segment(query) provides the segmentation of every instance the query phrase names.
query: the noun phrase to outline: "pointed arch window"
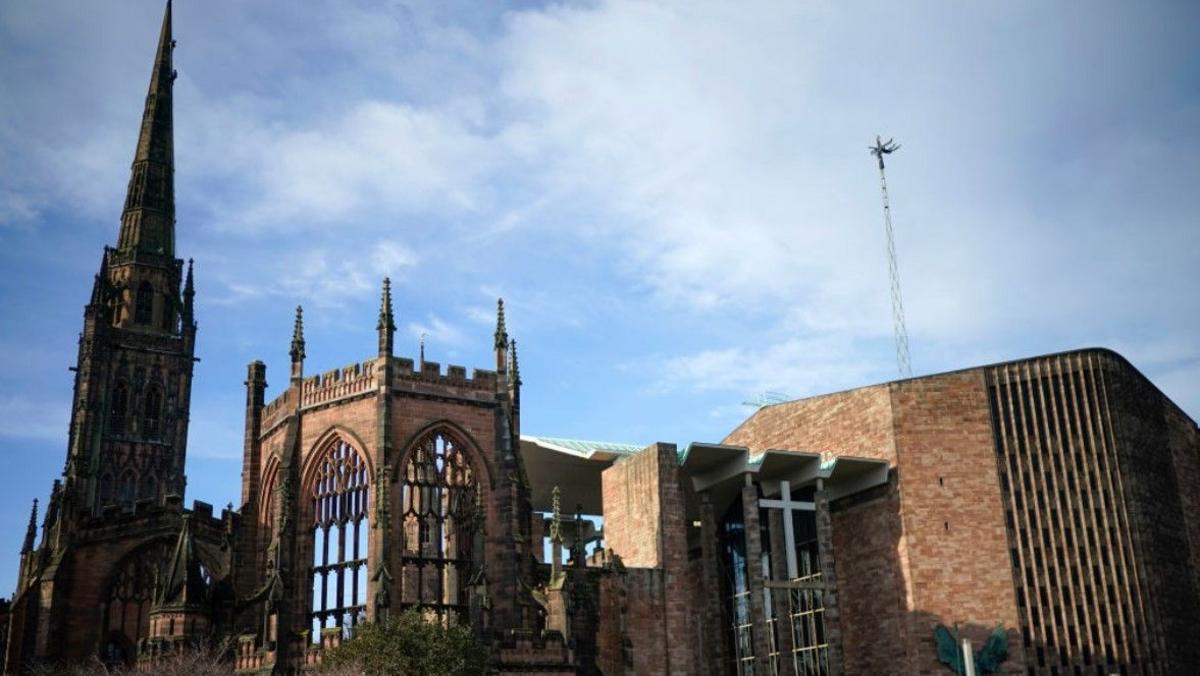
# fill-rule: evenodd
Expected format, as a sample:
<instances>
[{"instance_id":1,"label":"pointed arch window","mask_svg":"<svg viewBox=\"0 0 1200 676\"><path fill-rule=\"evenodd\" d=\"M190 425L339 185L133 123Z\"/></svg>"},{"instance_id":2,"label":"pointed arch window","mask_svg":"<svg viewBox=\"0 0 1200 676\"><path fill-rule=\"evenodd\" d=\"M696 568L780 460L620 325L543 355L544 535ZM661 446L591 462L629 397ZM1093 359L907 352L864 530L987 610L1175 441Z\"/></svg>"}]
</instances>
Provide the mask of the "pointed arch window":
<instances>
[{"instance_id":1,"label":"pointed arch window","mask_svg":"<svg viewBox=\"0 0 1200 676\"><path fill-rule=\"evenodd\" d=\"M174 300L169 294L165 293L161 295L162 308L161 321L161 327L165 330L173 330L174 310Z\"/></svg>"},{"instance_id":2,"label":"pointed arch window","mask_svg":"<svg viewBox=\"0 0 1200 676\"><path fill-rule=\"evenodd\" d=\"M153 305L153 298L154 294L150 284L147 282L142 282L139 286L136 294L135 307L135 315L134 319L135 323L142 325L149 325L152 323Z\"/></svg>"},{"instance_id":3,"label":"pointed arch window","mask_svg":"<svg viewBox=\"0 0 1200 676\"><path fill-rule=\"evenodd\" d=\"M369 475L365 461L356 449L338 438L326 448L311 486L313 557L312 598L310 620L313 641L319 641L322 628L341 627L346 634L365 618L367 580Z\"/></svg>"},{"instance_id":4,"label":"pointed arch window","mask_svg":"<svg viewBox=\"0 0 1200 676\"><path fill-rule=\"evenodd\" d=\"M151 439L158 439L161 435L161 428L162 398L161 389L157 386L151 386L147 391L144 410L143 431L144 436Z\"/></svg>"},{"instance_id":5,"label":"pointed arch window","mask_svg":"<svg viewBox=\"0 0 1200 676\"><path fill-rule=\"evenodd\" d=\"M126 424L129 397L127 384L123 381L118 381L113 389L110 407L110 430L115 433L124 433Z\"/></svg>"},{"instance_id":6,"label":"pointed arch window","mask_svg":"<svg viewBox=\"0 0 1200 676\"><path fill-rule=\"evenodd\" d=\"M141 499L157 500L157 479L152 475L148 475L142 478L138 497Z\"/></svg>"},{"instance_id":7,"label":"pointed arch window","mask_svg":"<svg viewBox=\"0 0 1200 676\"><path fill-rule=\"evenodd\" d=\"M446 431L435 431L423 437L413 449L403 470L401 491L403 572L402 606L417 606L449 621L466 620L469 603L469 583L481 569L483 521L479 483L465 452L467 447Z\"/></svg>"},{"instance_id":8,"label":"pointed arch window","mask_svg":"<svg viewBox=\"0 0 1200 676\"><path fill-rule=\"evenodd\" d=\"M127 665L136 657L138 642L149 635L149 610L160 584L162 562L170 560L170 545L166 540L156 542L137 550L125 558L115 569L104 605L102 617L102 632L103 640L100 646L101 659L110 666Z\"/></svg>"},{"instance_id":9,"label":"pointed arch window","mask_svg":"<svg viewBox=\"0 0 1200 676\"><path fill-rule=\"evenodd\" d=\"M119 500L121 504L127 506L132 504L135 498L136 476L132 471L127 471L121 477L119 485Z\"/></svg>"},{"instance_id":10,"label":"pointed arch window","mask_svg":"<svg viewBox=\"0 0 1200 676\"><path fill-rule=\"evenodd\" d=\"M111 474L106 473L100 476L99 485L99 491L98 502L101 507L111 503L113 499L114 480Z\"/></svg>"}]
</instances>

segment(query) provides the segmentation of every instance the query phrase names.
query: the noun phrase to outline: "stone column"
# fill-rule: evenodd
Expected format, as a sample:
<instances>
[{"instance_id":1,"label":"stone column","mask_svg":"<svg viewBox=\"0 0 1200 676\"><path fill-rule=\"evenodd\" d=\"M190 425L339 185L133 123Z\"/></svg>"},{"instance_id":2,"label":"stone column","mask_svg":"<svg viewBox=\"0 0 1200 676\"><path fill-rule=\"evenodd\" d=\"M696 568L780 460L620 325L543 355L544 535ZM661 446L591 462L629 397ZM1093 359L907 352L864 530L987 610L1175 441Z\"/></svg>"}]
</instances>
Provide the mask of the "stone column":
<instances>
[{"instance_id":1,"label":"stone column","mask_svg":"<svg viewBox=\"0 0 1200 676\"><path fill-rule=\"evenodd\" d=\"M741 491L747 563L747 585L750 592L749 597L750 616L752 621L752 644L755 658L756 672L771 673L765 665L769 664L770 642L768 635L770 629L766 622L763 598L763 581L761 565L762 546L761 539L757 488L752 482L750 476L746 474L746 484Z\"/></svg>"},{"instance_id":2,"label":"stone column","mask_svg":"<svg viewBox=\"0 0 1200 676\"><path fill-rule=\"evenodd\" d=\"M792 655L794 650L793 635L791 628L790 608L791 592L786 589L769 589L775 610L780 657L779 676L794 676L795 666ZM770 508L767 512L771 546L771 572L773 580L787 580L786 545L783 520L789 514L784 510Z\"/></svg>"},{"instance_id":3,"label":"stone column","mask_svg":"<svg viewBox=\"0 0 1200 676\"><path fill-rule=\"evenodd\" d=\"M844 661L840 628L840 615L838 602L837 581L833 548L832 526L828 495L824 488L823 480L818 479L814 498L815 514L821 572L825 590L823 596L825 629L828 648L830 676L841 676L844 671Z\"/></svg>"},{"instance_id":4,"label":"stone column","mask_svg":"<svg viewBox=\"0 0 1200 676\"><path fill-rule=\"evenodd\" d=\"M711 671L720 672L722 667L727 664L724 648L726 643L722 634L727 631L726 622L722 615L722 601L720 571L720 553L718 526L709 494L706 490L699 495L699 514L701 525L701 543L703 579L704 588L708 590L703 611L703 621L705 645L702 653Z\"/></svg>"}]
</instances>

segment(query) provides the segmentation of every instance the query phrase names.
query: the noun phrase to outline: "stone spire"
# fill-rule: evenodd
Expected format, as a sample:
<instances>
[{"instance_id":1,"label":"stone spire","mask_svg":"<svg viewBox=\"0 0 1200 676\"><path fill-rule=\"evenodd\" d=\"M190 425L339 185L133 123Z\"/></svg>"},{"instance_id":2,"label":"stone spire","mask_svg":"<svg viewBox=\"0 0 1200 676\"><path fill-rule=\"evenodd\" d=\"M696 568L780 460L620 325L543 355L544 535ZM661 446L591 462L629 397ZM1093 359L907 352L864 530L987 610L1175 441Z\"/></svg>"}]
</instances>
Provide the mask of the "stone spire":
<instances>
[{"instance_id":1,"label":"stone spire","mask_svg":"<svg viewBox=\"0 0 1200 676\"><path fill-rule=\"evenodd\" d=\"M23 554L33 551L36 542L37 528L37 510L38 500L35 498L33 502L27 530L21 552Z\"/></svg>"},{"instance_id":2,"label":"stone spire","mask_svg":"<svg viewBox=\"0 0 1200 676\"><path fill-rule=\"evenodd\" d=\"M302 377L303 371L303 362L305 358L305 342L303 334L303 313L302 306L297 305L292 341L289 353L291 358L291 380L296 381Z\"/></svg>"},{"instance_id":3,"label":"stone spire","mask_svg":"<svg viewBox=\"0 0 1200 676\"><path fill-rule=\"evenodd\" d=\"M506 371L507 367L508 347L509 344L505 318L504 301L500 297L497 302L497 323L494 337L495 337L496 367L498 373Z\"/></svg>"},{"instance_id":4,"label":"stone spire","mask_svg":"<svg viewBox=\"0 0 1200 676\"><path fill-rule=\"evenodd\" d=\"M195 293L193 271L193 260L189 257L183 294L183 307L182 314L183 328L185 331L194 327L194 299Z\"/></svg>"},{"instance_id":5,"label":"stone spire","mask_svg":"<svg viewBox=\"0 0 1200 676\"><path fill-rule=\"evenodd\" d=\"M302 306L298 305L296 308L293 333L289 354L293 362L302 362L305 357L305 342L303 334L303 313Z\"/></svg>"},{"instance_id":6,"label":"stone spire","mask_svg":"<svg viewBox=\"0 0 1200 676\"><path fill-rule=\"evenodd\" d=\"M390 279L385 277L383 281L383 285L377 330L379 334L379 357L389 357L393 354L395 326L392 304L390 284Z\"/></svg>"},{"instance_id":7,"label":"stone spire","mask_svg":"<svg viewBox=\"0 0 1200 676\"><path fill-rule=\"evenodd\" d=\"M156 601L158 606L180 607L185 606L204 606L207 594L207 587L195 549L194 539L190 531L190 515L185 514L176 544L160 587L159 597Z\"/></svg>"},{"instance_id":8,"label":"stone spire","mask_svg":"<svg viewBox=\"0 0 1200 676\"><path fill-rule=\"evenodd\" d=\"M495 333L495 344L496 348L507 348L508 342L508 335L506 329L506 322L503 298L499 298L497 302L497 325Z\"/></svg>"},{"instance_id":9,"label":"stone spire","mask_svg":"<svg viewBox=\"0 0 1200 676\"><path fill-rule=\"evenodd\" d=\"M173 258L175 217L172 90L176 74L173 68L172 7L168 0L164 15L137 145L132 165L117 247L120 251L148 252Z\"/></svg>"},{"instance_id":10,"label":"stone spire","mask_svg":"<svg viewBox=\"0 0 1200 676\"><path fill-rule=\"evenodd\" d=\"M94 308L99 308L107 302L108 291L110 287L108 259L110 250L109 247L105 246L102 253L102 258L99 270L95 277L92 293L89 303L89 307Z\"/></svg>"},{"instance_id":11,"label":"stone spire","mask_svg":"<svg viewBox=\"0 0 1200 676\"><path fill-rule=\"evenodd\" d=\"M519 366L517 350L517 343L516 339L512 339L510 343L510 382L515 386L519 387L522 383L519 370Z\"/></svg>"}]
</instances>

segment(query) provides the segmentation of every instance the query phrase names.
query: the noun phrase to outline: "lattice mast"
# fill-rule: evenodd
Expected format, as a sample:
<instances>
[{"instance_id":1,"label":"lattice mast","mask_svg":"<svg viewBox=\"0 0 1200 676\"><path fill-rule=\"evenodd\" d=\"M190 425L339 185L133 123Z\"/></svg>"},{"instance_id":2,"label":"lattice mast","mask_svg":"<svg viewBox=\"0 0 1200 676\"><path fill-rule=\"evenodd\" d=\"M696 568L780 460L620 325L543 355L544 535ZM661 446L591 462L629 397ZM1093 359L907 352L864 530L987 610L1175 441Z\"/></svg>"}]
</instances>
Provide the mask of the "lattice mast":
<instances>
[{"instance_id":1,"label":"lattice mast","mask_svg":"<svg viewBox=\"0 0 1200 676\"><path fill-rule=\"evenodd\" d=\"M898 370L901 378L908 378L912 376L909 348L900 284L889 198L886 181L884 155L891 154L901 147L892 140L882 142L881 137L877 136L875 145L869 147L870 153L877 158L880 175L882 200L890 281L890 288Z\"/></svg>"}]
</instances>

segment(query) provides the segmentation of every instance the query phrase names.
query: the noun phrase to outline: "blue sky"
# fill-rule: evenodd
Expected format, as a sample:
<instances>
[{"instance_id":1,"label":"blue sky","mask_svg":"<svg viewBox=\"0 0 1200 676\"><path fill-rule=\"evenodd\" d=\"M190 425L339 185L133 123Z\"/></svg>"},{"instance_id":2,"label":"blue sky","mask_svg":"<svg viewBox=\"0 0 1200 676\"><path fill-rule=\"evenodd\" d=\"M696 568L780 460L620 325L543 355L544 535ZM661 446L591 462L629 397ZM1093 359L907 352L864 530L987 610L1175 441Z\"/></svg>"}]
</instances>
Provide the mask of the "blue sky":
<instances>
[{"instance_id":1,"label":"blue sky","mask_svg":"<svg viewBox=\"0 0 1200 676\"><path fill-rule=\"evenodd\" d=\"M751 411L741 403L771 389L799 397L890 380L896 372L876 168L865 148L878 132L904 144L888 166L914 372L918 375L1072 348L1102 344L1124 353L1194 418L1200 417L1200 237L1194 197L1200 176L1200 52L1194 39L1200 11L1194 3L710 3L702 2L426 3L345 1L203 3L180 0L175 8L178 256L195 258L200 330L189 452L189 496L222 505L238 499L245 364L259 357L268 364L269 398L285 383L293 306L304 303L310 373L372 356L380 279L390 274L399 317L398 354L412 356L424 331L431 361L489 368L495 297L504 295L521 353L525 433L631 442L718 440ZM118 3L10 2L0 4L0 363L0 505L0 590L11 590L30 499L44 497L63 464L76 336L102 245L114 243L163 5L150 0Z\"/></svg>"}]
</instances>

